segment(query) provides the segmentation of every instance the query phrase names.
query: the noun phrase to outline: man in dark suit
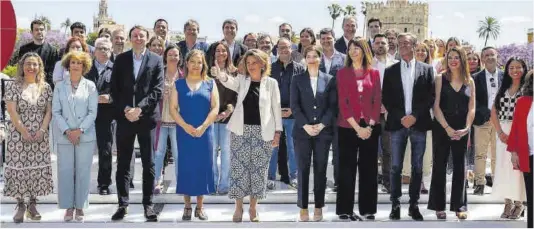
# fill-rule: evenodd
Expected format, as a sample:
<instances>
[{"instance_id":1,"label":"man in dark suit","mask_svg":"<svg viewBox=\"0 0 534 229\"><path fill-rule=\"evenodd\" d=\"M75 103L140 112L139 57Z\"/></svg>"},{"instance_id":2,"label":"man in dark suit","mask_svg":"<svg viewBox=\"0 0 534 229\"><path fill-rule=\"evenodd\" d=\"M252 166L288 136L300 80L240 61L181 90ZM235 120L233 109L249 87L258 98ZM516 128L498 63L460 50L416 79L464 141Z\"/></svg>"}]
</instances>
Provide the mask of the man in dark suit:
<instances>
[{"instance_id":1,"label":"man in dark suit","mask_svg":"<svg viewBox=\"0 0 534 229\"><path fill-rule=\"evenodd\" d=\"M493 176L495 168L496 142L497 135L496 130L490 122L491 109L504 75L502 71L497 68L497 64L498 54L496 49L492 47L486 47L482 49L481 56L482 61L485 65L485 69L473 75L476 91L476 110L474 122L475 142L475 164L474 195L484 195L484 188L487 183L487 178L485 178L486 165L486 161L488 153L488 146L491 153L491 167Z\"/></svg>"},{"instance_id":2,"label":"man in dark suit","mask_svg":"<svg viewBox=\"0 0 534 229\"><path fill-rule=\"evenodd\" d=\"M45 41L46 33L46 27L44 23L40 20L35 20L31 22L31 30L33 41L27 44L21 46L18 53L18 57L21 58L25 54L29 52L34 52L38 54L42 59L46 76L46 81L50 86L54 87L53 80L53 72L55 64L59 59L59 53L57 49Z\"/></svg>"},{"instance_id":3,"label":"man in dark suit","mask_svg":"<svg viewBox=\"0 0 534 229\"><path fill-rule=\"evenodd\" d=\"M95 121L95 125L97 137L97 144L99 156L98 183L98 187L100 195L110 195L109 186L111 183L112 161L112 145L113 141L112 128L111 124L113 120L113 115L114 111L110 96L111 88L111 75L113 67L113 62L110 60L112 44L110 40L106 38L98 38L95 42L95 56L92 67L85 77L94 82L97 88L99 96L98 103L99 101L97 117Z\"/></svg>"},{"instance_id":4,"label":"man in dark suit","mask_svg":"<svg viewBox=\"0 0 534 229\"><path fill-rule=\"evenodd\" d=\"M291 41L292 35L293 37L293 32L291 24L284 22L279 27L279 38L286 38ZM272 54L275 56L279 55L278 54L278 46L279 45L275 44L272 49ZM291 45L291 49L294 50L298 50L298 45L292 43Z\"/></svg>"},{"instance_id":5,"label":"man in dark suit","mask_svg":"<svg viewBox=\"0 0 534 229\"><path fill-rule=\"evenodd\" d=\"M381 32L382 22L377 18L370 18L367 24L369 36L368 44L374 57L373 43L375 35L379 34Z\"/></svg>"},{"instance_id":6,"label":"man in dark suit","mask_svg":"<svg viewBox=\"0 0 534 229\"><path fill-rule=\"evenodd\" d=\"M344 67L346 55L336 50L334 46L335 34L333 30L329 28L325 28L320 31L320 43L323 50L323 56L322 54L319 70L326 73L331 75L335 78L338 70ZM333 153L332 158L334 184L333 191L337 191L338 179L338 164L339 164L337 140L337 125L333 125L333 131L334 133L332 143L332 149ZM335 120L337 120L337 103L333 109L333 115Z\"/></svg>"},{"instance_id":7,"label":"man in dark suit","mask_svg":"<svg viewBox=\"0 0 534 229\"><path fill-rule=\"evenodd\" d=\"M132 50L119 54L116 58L112 72L111 89L111 96L116 110L117 126L117 161L116 184L118 192L119 207L111 220L122 220L127 213L127 209L129 202L129 191L128 186L130 182L130 164L136 135L139 143L143 170L143 198L144 214L147 221L157 221L158 217L154 211L152 205L154 180L155 176L153 157L153 138L157 116L155 109L162 96L163 78L163 63L162 58L146 49L149 34L147 29L141 26L134 26L128 34L132 44Z\"/></svg>"},{"instance_id":8,"label":"man in dark suit","mask_svg":"<svg viewBox=\"0 0 534 229\"><path fill-rule=\"evenodd\" d=\"M355 16L345 16L342 23L343 27L343 32L344 32L343 36L336 41L335 45L335 49L339 52L344 53L342 54L347 54L348 42L354 38L357 30L357 20Z\"/></svg>"},{"instance_id":9,"label":"man in dark suit","mask_svg":"<svg viewBox=\"0 0 534 229\"><path fill-rule=\"evenodd\" d=\"M401 176L407 141L409 137L412 147L412 173L409 191L410 200L409 215L415 220L419 221L423 219L418 207L422 177L422 166L426 143L426 132L431 128L431 122L430 109L434 103L433 88L434 71L432 66L415 60L414 55L415 46L417 42L415 35L408 33L399 34L399 51L403 60L385 69L382 91L382 98L383 104L387 112L386 131L389 131L391 142L391 173L390 173L392 210L388 218L394 220L400 220L400 203L399 199L402 195Z\"/></svg>"},{"instance_id":10,"label":"man in dark suit","mask_svg":"<svg viewBox=\"0 0 534 229\"><path fill-rule=\"evenodd\" d=\"M224 39L221 41L227 44L228 46L230 51L230 55L232 59L234 66L238 67L238 62L247 50L247 47L241 43L236 42L235 40L236 34L238 30L238 25L236 20L234 19L228 19L223 22L222 30L223 28ZM207 58L211 58L213 57L209 57Z\"/></svg>"}]
</instances>

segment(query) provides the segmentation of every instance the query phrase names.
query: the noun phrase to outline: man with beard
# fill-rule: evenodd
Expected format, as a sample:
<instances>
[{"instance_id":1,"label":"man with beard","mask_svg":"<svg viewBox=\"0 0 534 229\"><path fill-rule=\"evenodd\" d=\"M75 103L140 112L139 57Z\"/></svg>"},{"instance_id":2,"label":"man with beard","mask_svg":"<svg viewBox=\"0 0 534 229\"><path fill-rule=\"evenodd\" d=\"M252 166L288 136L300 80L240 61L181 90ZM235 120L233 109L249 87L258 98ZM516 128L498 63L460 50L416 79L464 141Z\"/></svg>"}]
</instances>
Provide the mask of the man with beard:
<instances>
[{"instance_id":1,"label":"man with beard","mask_svg":"<svg viewBox=\"0 0 534 229\"><path fill-rule=\"evenodd\" d=\"M18 55L20 57L29 52L34 52L38 54L42 59L46 76L46 81L52 88L54 87L52 74L54 69L55 64L59 59L59 53L57 49L45 41L46 31L46 27L44 23L40 20L35 20L31 22L31 32L33 41L27 44L21 46L19 50Z\"/></svg>"},{"instance_id":2,"label":"man with beard","mask_svg":"<svg viewBox=\"0 0 534 229\"><path fill-rule=\"evenodd\" d=\"M266 34L262 34L262 35L258 37L257 44L258 48L266 53L270 56L271 63L274 63L277 59L276 55L275 55L272 53L273 45L270 35Z\"/></svg>"},{"instance_id":3,"label":"man with beard","mask_svg":"<svg viewBox=\"0 0 534 229\"><path fill-rule=\"evenodd\" d=\"M381 136L379 139L379 143L380 145L379 150L381 157L381 162L382 173L379 177L379 181L383 184L382 191L387 193L391 193L390 184L390 179L389 179L391 167L390 160L391 155L390 142L390 138L389 134L385 129L387 111L382 104L380 116ZM388 57L387 52L389 48L387 39L386 35L378 33L373 38L373 46L372 46L375 55L373 59L373 68L379 70L380 76L381 88L384 81L384 75L385 69L398 62L397 60L391 59Z\"/></svg>"},{"instance_id":4,"label":"man with beard","mask_svg":"<svg viewBox=\"0 0 534 229\"><path fill-rule=\"evenodd\" d=\"M385 34L387 38L388 42L388 58L398 60L400 61L401 58L398 52L397 53L398 44L397 40L398 32L394 29L389 29L385 31Z\"/></svg>"},{"instance_id":5,"label":"man with beard","mask_svg":"<svg viewBox=\"0 0 534 229\"><path fill-rule=\"evenodd\" d=\"M291 24L283 22L279 27L279 35L280 39L283 38L285 38L291 41L291 38L293 34L293 32ZM272 50L273 55L277 56L278 45L275 45ZM297 50L298 48L298 46L297 45L292 43L291 46L291 50Z\"/></svg>"}]
</instances>

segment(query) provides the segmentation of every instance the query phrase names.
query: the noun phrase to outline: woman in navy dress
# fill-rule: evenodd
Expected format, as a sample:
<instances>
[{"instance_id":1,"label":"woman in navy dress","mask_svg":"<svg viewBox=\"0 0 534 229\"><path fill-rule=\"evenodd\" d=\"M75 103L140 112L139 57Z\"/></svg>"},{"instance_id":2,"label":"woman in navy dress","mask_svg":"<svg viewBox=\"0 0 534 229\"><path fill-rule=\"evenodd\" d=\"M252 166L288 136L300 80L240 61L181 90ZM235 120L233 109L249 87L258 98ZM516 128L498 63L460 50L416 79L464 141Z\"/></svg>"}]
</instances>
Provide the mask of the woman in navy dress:
<instances>
[{"instance_id":1,"label":"woman in navy dress","mask_svg":"<svg viewBox=\"0 0 534 229\"><path fill-rule=\"evenodd\" d=\"M219 109L219 101L217 88L213 80L208 80L207 73L208 69L203 51L193 50L187 55L186 60L185 77L176 81L175 88L172 92L171 99L171 115L178 125L177 131L178 151L178 162L177 193L184 195L185 206L182 218L184 220L191 220L192 211L191 204L191 196L196 196L197 200L197 205L193 214L201 220L209 219L203 210L203 195L209 194L215 192L212 166L213 138L212 124L215 120Z\"/></svg>"}]
</instances>

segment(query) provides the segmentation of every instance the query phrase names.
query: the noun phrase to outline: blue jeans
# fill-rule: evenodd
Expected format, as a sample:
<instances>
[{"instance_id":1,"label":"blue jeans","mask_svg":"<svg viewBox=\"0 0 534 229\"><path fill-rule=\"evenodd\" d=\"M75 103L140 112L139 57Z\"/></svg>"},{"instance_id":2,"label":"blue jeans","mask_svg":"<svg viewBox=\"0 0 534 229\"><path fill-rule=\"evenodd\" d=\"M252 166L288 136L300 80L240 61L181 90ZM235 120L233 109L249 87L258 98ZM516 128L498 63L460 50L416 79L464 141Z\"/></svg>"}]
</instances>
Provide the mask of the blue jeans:
<instances>
[{"instance_id":1,"label":"blue jeans","mask_svg":"<svg viewBox=\"0 0 534 229\"><path fill-rule=\"evenodd\" d=\"M177 160L178 156L177 155L178 151L177 146L176 127L166 127L162 126L159 131L159 138L155 155L154 164L155 162L155 182L158 183L161 175L162 174L163 164L166 153L167 142L167 138L170 137L171 145L171 150L173 157L175 160L175 175L177 175Z\"/></svg>"},{"instance_id":2,"label":"blue jeans","mask_svg":"<svg viewBox=\"0 0 534 229\"><path fill-rule=\"evenodd\" d=\"M411 156L411 167L412 165L411 181L409 187L410 204L417 204L420 196L420 190L422 178L423 158L426 146L426 132L418 131L414 129L410 129L402 128L402 129L390 132L391 146L391 170L390 175L391 193L390 200L395 204L399 204L399 199L402 195L401 175L408 137L410 138L412 155Z\"/></svg>"},{"instance_id":3,"label":"blue jeans","mask_svg":"<svg viewBox=\"0 0 534 229\"><path fill-rule=\"evenodd\" d=\"M289 166L289 172L290 180L297 179L297 167L295 157L294 145L292 133L295 121L294 119L283 119L283 128L285 132L286 140L287 151ZM268 180L276 180L277 165L278 159L278 152L279 148L277 147L273 149L273 153L270 162L268 174Z\"/></svg>"},{"instance_id":4,"label":"blue jeans","mask_svg":"<svg viewBox=\"0 0 534 229\"><path fill-rule=\"evenodd\" d=\"M213 165L214 183L216 188L218 192L228 192L229 188L230 159L230 131L226 129L227 124L223 123L214 123L213 128L214 128L213 161ZM220 178L219 176L219 172L217 160L218 153L217 152L220 146L220 155L221 161Z\"/></svg>"}]
</instances>

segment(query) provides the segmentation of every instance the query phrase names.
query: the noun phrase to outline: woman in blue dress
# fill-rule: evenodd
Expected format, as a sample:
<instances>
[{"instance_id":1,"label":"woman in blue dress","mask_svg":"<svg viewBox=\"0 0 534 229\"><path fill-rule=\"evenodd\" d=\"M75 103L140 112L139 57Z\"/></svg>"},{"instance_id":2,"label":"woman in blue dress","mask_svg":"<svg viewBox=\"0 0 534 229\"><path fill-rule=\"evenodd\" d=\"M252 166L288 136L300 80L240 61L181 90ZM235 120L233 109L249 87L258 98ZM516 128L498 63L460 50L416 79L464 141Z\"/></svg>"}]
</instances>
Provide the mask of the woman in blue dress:
<instances>
[{"instance_id":1,"label":"woman in blue dress","mask_svg":"<svg viewBox=\"0 0 534 229\"><path fill-rule=\"evenodd\" d=\"M213 161L212 157L213 149L213 135L212 124L215 120L217 116L219 108L219 101L217 88L213 80L208 80L207 74L208 68L203 51L193 50L187 56L185 60L186 64L184 75L184 79L177 80L171 95L171 114L173 118L178 125L177 132L178 150L178 160L177 194L184 194L184 199L185 205L182 220L191 220L192 211L191 202L191 196L196 196L197 200L197 205L193 214L201 220L209 219L203 210L203 195L214 193L215 191L212 166Z\"/></svg>"}]
</instances>

